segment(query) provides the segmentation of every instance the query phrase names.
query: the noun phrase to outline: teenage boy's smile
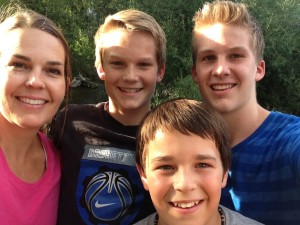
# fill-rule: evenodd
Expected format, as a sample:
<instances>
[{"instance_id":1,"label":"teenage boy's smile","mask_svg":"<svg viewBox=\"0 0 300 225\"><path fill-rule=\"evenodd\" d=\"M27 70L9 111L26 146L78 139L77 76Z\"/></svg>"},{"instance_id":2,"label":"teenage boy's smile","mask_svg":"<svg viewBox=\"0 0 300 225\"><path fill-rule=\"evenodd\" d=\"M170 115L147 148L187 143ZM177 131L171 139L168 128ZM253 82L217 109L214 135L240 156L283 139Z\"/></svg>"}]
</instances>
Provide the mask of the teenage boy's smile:
<instances>
[{"instance_id":1,"label":"teenage boy's smile","mask_svg":"<svg viewBox=\"0 0 300 225\"><path fill-rule=\"evenodd\" d=\"M122 92L129 93L136 93L142 90L142 88L125 88L119 87L119 88Z\"/></svg>"},{"instance_id":2,"label":"teenage boy's smile","mask_svg":"<svg viewBox=\"0 0 300 225\"><path fill-rule=\"evenodd\" d=\"M214 84L210 86L212 87L211 88L215 91L222 91L233 88L236 84Z\"/></svg>"}]
</instances>

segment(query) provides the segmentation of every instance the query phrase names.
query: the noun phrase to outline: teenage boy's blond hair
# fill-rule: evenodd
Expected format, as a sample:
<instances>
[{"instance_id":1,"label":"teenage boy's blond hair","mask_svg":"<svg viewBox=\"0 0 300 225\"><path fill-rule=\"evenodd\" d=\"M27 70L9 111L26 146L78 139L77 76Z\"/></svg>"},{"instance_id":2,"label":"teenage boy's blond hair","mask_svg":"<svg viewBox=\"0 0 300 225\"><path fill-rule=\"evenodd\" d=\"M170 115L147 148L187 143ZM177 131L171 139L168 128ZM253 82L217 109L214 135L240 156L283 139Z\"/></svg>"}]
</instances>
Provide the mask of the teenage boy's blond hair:
<instances>
[{"instance_id":1,"label":"teenage boy's blond hair","mask_svg":"<svg viewBox=\"0 0 300 225\"><path fill-rule=\"evenodd\" d=\"M254 53L256 57L256 61L258 62L263 59L263 55L265 46L264 39L262 31L260 27L253 16L249 12L246 5L242 3L237 3L230 1L224 1L217 0L210 3L208 2L204 3L203 7L198 10L195 14L193 19L195 24L194 25L192 41L192 51L193 63L195 66L196 60L198 47L196 43L197 36L197 30L203 26L218 23L224 24L235 25L247 28L252 38L252 45Z\"/></svg>"},{"instance_id":2,"label":"teenage boy's blond hair","mask_svg":"<svg viewBox=\"0 0 300 225\"><path fill-rule=\"evenodd\" d=\"M103 34L108 33L114 30L120 29L124 29L131 32L140 31L147 32L152 35L155 41L156 47L157 62L159 66L159 70L166 62L166 39L165 34L163 30L154 18L148 14L138 10L128 9L129 10L124 10L112 15L107 16L104 23L100 25L100 26L94 37L96 48L95 53L96 57L95 65L97 69L101 64L103 67L103 58L104 54L103 47L105 39L103 38Z\"/></svg>"}]
</instances>

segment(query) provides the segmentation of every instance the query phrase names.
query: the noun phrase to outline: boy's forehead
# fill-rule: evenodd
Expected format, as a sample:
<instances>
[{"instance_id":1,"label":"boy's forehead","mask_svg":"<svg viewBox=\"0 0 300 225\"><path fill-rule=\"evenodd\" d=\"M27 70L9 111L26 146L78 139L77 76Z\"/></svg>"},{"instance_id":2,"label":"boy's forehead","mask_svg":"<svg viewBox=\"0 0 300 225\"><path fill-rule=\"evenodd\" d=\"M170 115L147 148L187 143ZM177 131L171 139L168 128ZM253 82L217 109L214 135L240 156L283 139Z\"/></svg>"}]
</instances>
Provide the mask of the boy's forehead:
<instances>
[{"instance_id":1,"label":"boy's forehead","mask_svg":"<svg viewBox=\"0 0 300 225\"><path fill-rule=\"evenodd\" d=\"M205 25L198 26L195 30L195 37L198 47L205 48L210 44L211 45L218 44L216 45L225 46L231 48L239 47L250 48L252 49L252 38L249 30L245 27L238 25L217 23L213 24Z\"/></svg>"},{"instance_id":2,"label":"boy's forehead","mask_svg":"<svg viewBox=\"0 0 300 225\"><path fill-rule=\"evenodd\" d=\"M248 29L245 27L239 25L229 24L215 23L213 24L203 25L196 27L195 32L196 35L199 35L203 37L206 37L213 40L220 40L224 38L225 37L239 36L243 35L243 37L250 37L250 33Z\"/></svg>"},{"instance_id":3,"label":"boy's forehead","mask_svg":"<svg viewBox=\"0 0 300 225\"><path fill-rule=\"evenodd\" d=\"M208 137L206 138L200 136L200 135L192 133L188 134L185 134L175 129L157 129L154 133L153 139L149 140L148 147L151 146L156 146L156 147L148 149L148 154L156 155L161 153L165 151L162 149L168 149L167 151L175 146L182 146L186 147L188 151L191 150L190 153L194 152L198 154L200 152L205 153L206 149L201 146L194 146L194 144L195 143L184 143L184 140L192 140L200 143L204 143L208 144L208 146L212 147L207 151L209 152L212 148L214 153L215 154L219 156L220 154L218 149L214 140ZM166 145L164 146L167 148L156 148L158 144L158 146L162 144L162 143L166 144L166 140L169 140L167 141L174 140ZM171 151L169 152L171 155L175 152ZM192 146L195 148L189 148Z\"/></svg>"},{"instance_id":4,"label":"boy's forehead","mask_svg":"<svg viewBox=\"0 0 300 225\"><path fill-rule=\"evenodd\" d=\"M112 30L108 32L102 34L100 40L102 47L104 47L104 48L118 45L122 45L121 44L130 34L130 32L124 29L115 29L117 30Z\"/></svg>"},{"instance_id":5,"label":"boy's forehead","mask_svg":"<svg viewBox=\"0 0 300 225\"><path fill-rule=\"evenodd\" d=\"M108 32L102 34L100 39L101 47L106 48L114 46L120 46L127 43L132 39L138 36L148 36L152 38L153 38L149 32L143 31L130 31L124 28L118 28L120 29L115 29Z\"/></svg>"}]
</instances>

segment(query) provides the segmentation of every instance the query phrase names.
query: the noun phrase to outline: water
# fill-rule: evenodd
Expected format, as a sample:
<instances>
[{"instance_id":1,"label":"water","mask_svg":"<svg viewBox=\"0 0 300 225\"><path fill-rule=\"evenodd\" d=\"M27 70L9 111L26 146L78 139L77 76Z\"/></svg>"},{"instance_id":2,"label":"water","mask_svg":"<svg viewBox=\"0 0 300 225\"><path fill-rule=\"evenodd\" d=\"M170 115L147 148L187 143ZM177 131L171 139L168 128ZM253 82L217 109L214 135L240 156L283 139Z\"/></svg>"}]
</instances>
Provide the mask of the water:
<instances>
[{"instance_id":1,"label":"water","mask_svg":"<svg viewBox=\"0 0 300 225\"><path fill-rule=\"evenodd\" d=\"M98 87L94 88L83 87L71 88L70 89L70 98L69 102L71 103L82 104L99 103L97 102L107 101L107 96L105 90L104 84L99 82Z\"/></svg>"}]
</instances>

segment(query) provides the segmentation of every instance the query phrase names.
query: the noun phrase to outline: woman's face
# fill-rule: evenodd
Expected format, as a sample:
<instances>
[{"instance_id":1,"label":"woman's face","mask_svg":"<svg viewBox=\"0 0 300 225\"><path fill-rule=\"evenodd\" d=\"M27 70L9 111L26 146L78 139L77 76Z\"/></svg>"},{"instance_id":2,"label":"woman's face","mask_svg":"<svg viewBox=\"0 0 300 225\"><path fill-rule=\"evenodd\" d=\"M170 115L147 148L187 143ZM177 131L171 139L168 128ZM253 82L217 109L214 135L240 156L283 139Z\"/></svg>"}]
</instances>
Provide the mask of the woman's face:
<instances>
[{"instance_id":1,"label":"woman's face","mask_svg":"<svg viewBox=\"0 0 300 225\"><path fill-rule=\"evenodd\" d=\"M18 28L1 34L0 41L0 90L1 104L0 102L1 123L5 121L14 125L26 128L39 128L50 120L56 113L65 96L66 86L64 70L65 66L65 51L59 39L41 30L34 28Z\"/></svg>"}]
</instances>

